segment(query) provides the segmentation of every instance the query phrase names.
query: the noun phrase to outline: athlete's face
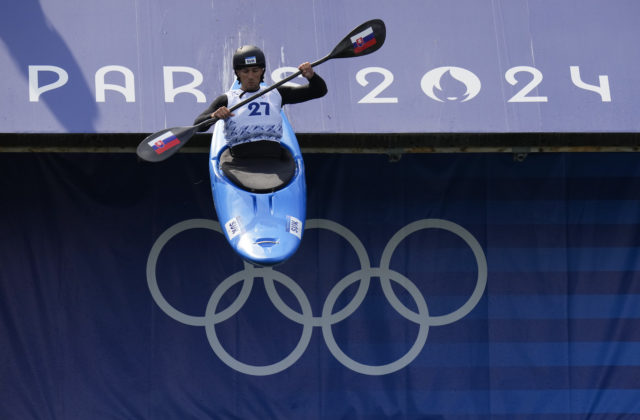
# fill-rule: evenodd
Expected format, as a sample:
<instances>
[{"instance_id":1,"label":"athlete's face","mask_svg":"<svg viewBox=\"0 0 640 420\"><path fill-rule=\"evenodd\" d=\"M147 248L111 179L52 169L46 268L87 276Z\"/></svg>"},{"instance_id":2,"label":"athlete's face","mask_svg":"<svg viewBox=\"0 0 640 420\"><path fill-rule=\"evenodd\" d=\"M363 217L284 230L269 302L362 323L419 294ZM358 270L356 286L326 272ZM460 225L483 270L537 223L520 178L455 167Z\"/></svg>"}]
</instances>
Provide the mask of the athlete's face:
<instances>
[{"instance_id":1,"label":"athlete's face","mask_svg":"<svg viewBox=\"0 0 640 420\"><path fill-rule=\"evenodd\" d=\"M253 67L248 67L237 70L236 73L241 85L241 88L246 91L253 91L258 89L261 80L264 72L263 68L255 66L251 66Z\"/></svg>"}]
</instances>

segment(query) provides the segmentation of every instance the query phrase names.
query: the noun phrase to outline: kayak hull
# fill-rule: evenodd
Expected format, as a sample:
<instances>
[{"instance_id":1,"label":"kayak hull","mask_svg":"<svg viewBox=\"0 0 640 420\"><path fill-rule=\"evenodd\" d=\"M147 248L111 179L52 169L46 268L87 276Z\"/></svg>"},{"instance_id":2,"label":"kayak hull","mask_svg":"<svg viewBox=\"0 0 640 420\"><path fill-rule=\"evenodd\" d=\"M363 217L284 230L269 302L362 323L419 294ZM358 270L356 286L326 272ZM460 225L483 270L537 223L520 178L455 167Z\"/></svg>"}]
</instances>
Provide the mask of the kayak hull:
<instances>
[{"instance_id":1,"label":"kayak hull","mask_svg":"<svg viewBox=\"0 0 640 420\"><path fill-rule=\"evenodd\" d=\"M219 121L214 125L209 160L210 177L214 203L217 215L226 239L237 254L246 261L257 266L271 266L284 262L296 252L302 239L306 216L306 188L304 164L296 136L283 112L283 134L281 145L290 151L295 163L295 172L289 183L274 192L258 193L248 191L234 184L222 171L220 163L222 153L227 149L227 142L224 133L224 121Z\"/></svg>"}]
</instances>

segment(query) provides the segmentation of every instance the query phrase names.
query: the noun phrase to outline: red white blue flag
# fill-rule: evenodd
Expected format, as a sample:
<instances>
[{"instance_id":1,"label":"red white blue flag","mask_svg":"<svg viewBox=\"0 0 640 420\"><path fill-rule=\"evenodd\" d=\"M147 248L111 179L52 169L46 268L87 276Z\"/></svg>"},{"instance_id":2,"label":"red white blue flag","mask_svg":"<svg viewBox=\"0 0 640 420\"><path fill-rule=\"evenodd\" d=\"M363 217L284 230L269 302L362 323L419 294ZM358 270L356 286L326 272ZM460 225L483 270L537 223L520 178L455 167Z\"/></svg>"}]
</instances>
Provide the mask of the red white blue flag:
<instances>
[{"instance_id":1,"label":"red white blue flag","mask_svg":"<svg viewBox=\"0 0 640 420\"><path fill-rule=\"evenodd\" d=\"M359 53L376 44L376 39L371 26L363 31L355 35L350 38L354 48L354 53L358 54Z\"/></svg>"},{"instance_id":2,"label":"red white blue flag","mask_svg":"<svg viewBox=\"0 0 640 420\"><path fill-rule=\"evenodd\" d=\"M170 130L161 136L152 140L147 143L157 154L161 154L181 143L180 141Z\"/></svg>"}]
</instances>

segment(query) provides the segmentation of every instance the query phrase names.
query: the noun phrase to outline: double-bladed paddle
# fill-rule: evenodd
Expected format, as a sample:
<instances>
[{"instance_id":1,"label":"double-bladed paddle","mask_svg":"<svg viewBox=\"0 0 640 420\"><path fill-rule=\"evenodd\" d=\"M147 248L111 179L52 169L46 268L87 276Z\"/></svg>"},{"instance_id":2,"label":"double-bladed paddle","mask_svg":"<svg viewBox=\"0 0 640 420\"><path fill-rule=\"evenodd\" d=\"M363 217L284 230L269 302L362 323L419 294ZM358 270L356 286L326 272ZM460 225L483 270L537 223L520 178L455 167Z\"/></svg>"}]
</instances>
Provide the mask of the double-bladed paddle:
<instances>
[{"instance_id":1,"label":"double-bladed paddle","mask_svg":"<svg viewBox=\"0 0 640 420\"><path fill-rule=\"evenodd\" d=\"M376 51L383 45L386 37L386 30L384 22L378 18L366 22L358 26L342 39L328 55L312 63L312 68L333 58L347 58L367 55ZM150 162L159 162L167 159L174 154L189 141L192 136L204 126L215 124L218 118L210 118L194 126L176 127L161 130L146 137L137 147L137 155L143 160ZM299 70L286 78L251 96L230 108L231 112L300 75L301 71Z\"/></svg>"}]
</instances>

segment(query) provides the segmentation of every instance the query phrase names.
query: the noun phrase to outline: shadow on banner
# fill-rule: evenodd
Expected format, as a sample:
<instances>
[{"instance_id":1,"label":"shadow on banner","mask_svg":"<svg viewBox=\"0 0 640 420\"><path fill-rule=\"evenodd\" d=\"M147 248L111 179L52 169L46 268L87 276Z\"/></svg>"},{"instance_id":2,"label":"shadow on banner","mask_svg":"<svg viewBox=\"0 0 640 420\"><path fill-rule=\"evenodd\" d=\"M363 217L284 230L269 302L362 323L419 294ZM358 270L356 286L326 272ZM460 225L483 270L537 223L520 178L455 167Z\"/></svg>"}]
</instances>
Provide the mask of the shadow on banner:
<instances>
[{"instance_id":1,"label":"shadow on banner","mask_svg":"<svg viewBox=\"0 0 640 420\"><path fill-rule=\"evenodd\" d=\"M55 90L40 96L40 100L44 101L60 123L69 132L95 132L94 125L98 112L93 96L87 84L77 61L59 33L47 19L38 0L25 0L20 2L15 2L0 13L0 37L4 42L16 65L27 80L29 79L29 65L42 64L52 65L64 68L68 74L68 81L65 85L65 97L73 98L74 102L73 106L65 106L60 92Z\"/></svg>"}]
</instances>

